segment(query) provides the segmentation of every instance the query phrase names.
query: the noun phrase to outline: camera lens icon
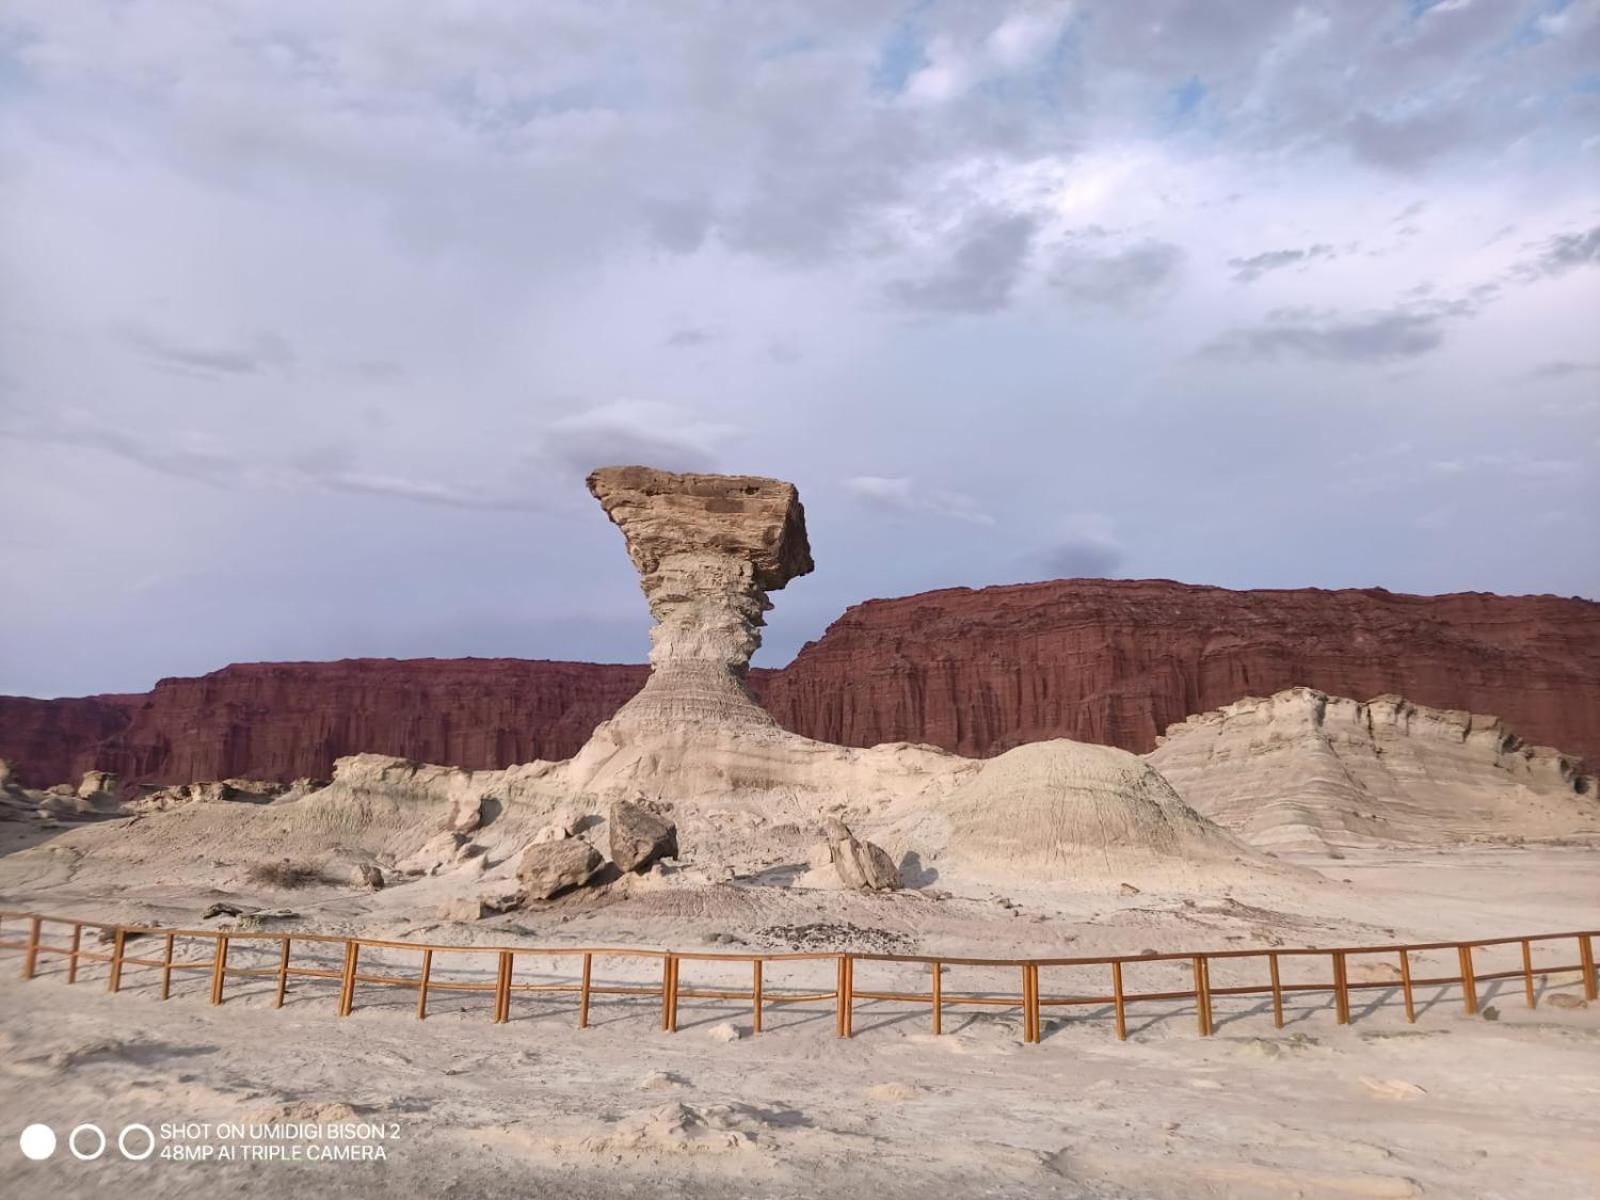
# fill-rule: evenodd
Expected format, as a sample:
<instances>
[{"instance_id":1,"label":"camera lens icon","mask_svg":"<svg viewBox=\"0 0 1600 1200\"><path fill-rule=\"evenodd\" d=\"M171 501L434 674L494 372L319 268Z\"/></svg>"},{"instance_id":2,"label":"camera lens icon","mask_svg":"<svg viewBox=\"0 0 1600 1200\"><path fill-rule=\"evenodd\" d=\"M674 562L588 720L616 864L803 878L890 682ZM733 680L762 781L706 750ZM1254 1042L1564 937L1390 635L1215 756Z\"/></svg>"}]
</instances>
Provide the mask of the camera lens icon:
<instances>
[{"instance_id":1,"label":"camera lens icon","mask_svg":"<svg viewBox=\"0 0 1600 1200\"><path fill-rule=\"evenodd\" d=\"M57 1145L57 1138L53 1129L48 1125L36 1123L27 1126L22 1132L19 1138L19 1147L25 1158L34 1161L43 1161L49 1159L55 1152Z\"/></svg>"},{"instance_id":2,"label":"camera lens icon","mask_svg":"<svg viewBox=\"0 0 1600 1200\"><path fill-rule=\"evenodd\" d=\"M77 1125L71 1132L68 1139L68 1148L74 1156L81 1161L92 1161L99 1158L105 1152L107 1141L104 1131L97 1125L90 1123ZM92 1152L87 1152L84 1145L80 1145L80 1138L83 1143L96 1145Z\"/></svg>"}]
</instances>

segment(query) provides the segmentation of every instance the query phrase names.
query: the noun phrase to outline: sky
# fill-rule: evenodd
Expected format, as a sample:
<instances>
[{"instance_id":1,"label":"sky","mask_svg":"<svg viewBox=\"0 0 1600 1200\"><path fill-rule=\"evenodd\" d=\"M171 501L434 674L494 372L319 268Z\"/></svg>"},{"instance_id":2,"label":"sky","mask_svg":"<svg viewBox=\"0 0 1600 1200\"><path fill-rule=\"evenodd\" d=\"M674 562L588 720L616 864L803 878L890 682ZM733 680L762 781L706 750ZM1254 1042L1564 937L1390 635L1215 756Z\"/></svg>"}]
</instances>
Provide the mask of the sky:
<instances>
[{"instance_id":1,"label":"sky","mask_svg":"<svg viewBox=\"0 0 1600 1200\"><path fill-rule=\"evenodd\" d=\"M1084 0L1080 3L640 0L340 0L5 0L0 33L0 692L44 696L130 691L238 661L470 655L643 662L649 620L620 538L582 486L590 468L619 463L783 477L800 486L818 569L779 594L757 665L781 665L853 602L932 589L1075 577L1157 577L1228 586L1600 594L1600 0Z\"/></svg>"}]
</instances>

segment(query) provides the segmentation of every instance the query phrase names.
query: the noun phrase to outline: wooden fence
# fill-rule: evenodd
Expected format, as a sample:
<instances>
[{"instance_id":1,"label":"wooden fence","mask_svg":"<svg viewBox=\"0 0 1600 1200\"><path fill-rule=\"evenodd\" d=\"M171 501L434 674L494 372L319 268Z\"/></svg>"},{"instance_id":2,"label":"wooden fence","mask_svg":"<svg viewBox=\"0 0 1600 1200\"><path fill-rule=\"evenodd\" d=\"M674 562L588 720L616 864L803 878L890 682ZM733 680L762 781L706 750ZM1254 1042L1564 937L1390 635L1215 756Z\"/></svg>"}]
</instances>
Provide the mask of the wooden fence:
<instances>
[{"instance_id":1,"label":"wooden fence","mask_svg":"<svg viewBox=\"0 0 1600 1200\"><path fill-rule=\"evenodd\" d=\"M222 1005L229 978L252 977L270 979L276 1007L282 1007L291 979L338 981L338 1015L352 1012L358 984L415 988L417 1019L427 1018L430 995L443 991L490 992L494 1023L509 1022L515 994L576 994L579 1028L589 1025L592 996L644 997L659 1000L661 1029L676 1032L680 1000L701 999L748 1002L755 1032L762 1032L764 1013L778 1005L826 1004L834 1008L837 1036L850 1038L858 1001L928 1006L933 1034L941 1033L947 1011L972 1007L1020 1010L1024 1042L1040 1042L1042 1011L1077 1006L1110 1007L1118 1039L1127 1038L1130 1005L1193 1000L1200 1035L1212 1035L1214 997L1270 997L1275 1027L1283 1028L1285 995L1331 991L1338 1024L1351 1020L1351 992L1399 986L1408 1023L1416 1021L1416 988L1460 986L1466 1013L1478 1012L1480 984L1520 978L1527 1007L1537 1007L1536 976L1579 972L1585 999L1598 999L1593 931L1465 941L1358 947L1241 949L1194 953L1017 959L837 952L718 954L627 948L552 948L459 946L293 932L190 930L108 923L0 909L0 948L22 951L22 978L34 979L42 957L65 957L67 984L77 983L81 962L107 963L107 988L118 993L128 967L160 971L160 999L170 998L174 972L207 972L212 1005ZM928 971L928 991L891 991L857 988L854 969L859 963L922 964ZM819 990L764 987L764 969L774 963L833 963L833 985ZM957 967L1015 970L1018 992L951 992L944 987L943 973ZM749 986L730 989L680 985L683 967L700 963L748 966ZM1184 970L1189 986L1176 990L1134 992L1124 986L1127 971L1150 964L1172 964ZM603 983L594 979L595 960L658 960L659 983ZM494 982L438 978L434 958L451 955L490 955L496 964ZM582 961L574 982L517 982L517 959L535 957ZM1110 990L1107 994L1064 994L1042 990L1044 971L1094 969ZM363 951L406 952L421 956L416 976L362 971ZM1213 987L1212 965L1265 959L1266 982ZM1413 956L1441 952L1459 962L1459 974L1415 978ZM1482 973L1473 954L1499 947L1520 948L1520 967ZM1331 972L1328 981L1284 981L1283 965L1326 959ZM232 949L262 944L277 949L276 964L263 966L229 964ZM1534 947L1575 945L1578 963L1534 966ZM1351 980L1351 961L1394 963L1398 979ZM296 945L342 954L338 968L294 964ZM210 954L200 959L179 959L175 948L195 940L209 945ZM131 956L130 941L159 940L161 957ZM27 922L26 938L4 937L6 923ZM85 948L85 930L91 930L104 951ZM70 935L64 944L44 940L64 927Z\"/></svg>"}]
</instances>

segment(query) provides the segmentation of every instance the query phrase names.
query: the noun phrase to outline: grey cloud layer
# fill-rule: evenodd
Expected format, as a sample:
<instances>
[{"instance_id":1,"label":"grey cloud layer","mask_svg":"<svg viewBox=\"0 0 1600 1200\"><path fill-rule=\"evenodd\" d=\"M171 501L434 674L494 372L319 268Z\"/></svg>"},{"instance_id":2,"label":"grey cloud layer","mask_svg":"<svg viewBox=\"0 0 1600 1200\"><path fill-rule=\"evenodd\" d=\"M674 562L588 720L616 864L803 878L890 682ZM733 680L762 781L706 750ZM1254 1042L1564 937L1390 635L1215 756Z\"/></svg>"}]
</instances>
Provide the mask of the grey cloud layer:
<instances>
[{"instance_id":1,"label":"grey cloud layer","mask_svg":"<svg viewBox=\"0 0 1600 1200\"><path fill-rule=\"evenodd\" d=\"M284 652L513 652L641 658L645 640L632 577L580 480L601 462L776 473L802 484L823 572L796 583L773 616L768 655L780 656L863 596L1048 575L1161 574L1208 582L1575 591L1600 587L1590 477L1559 467L1600 438L1589 330L1596 301L1592 70L1600 51L1600 0L1014 2L813 0L423 5L236 0L181 7L149 0L12 0L0 8L0 428L9 450L0 504L25 530L0 607L0 690L82 686L143 687L157 674ZM197 609L181 583L112 596L82 584L86 572L159 580L251 578L239 602ZM1407 454L1363 460L1361 485L1396 502L1384 512L1328 502L1351 475L1338 462L1402 443ZM532 633L508 646L449 633L464 628ZM251 571L293 560L315 588ZM1493 507L1465 483L1494 479Z\"/></svg>"}]
</instances>

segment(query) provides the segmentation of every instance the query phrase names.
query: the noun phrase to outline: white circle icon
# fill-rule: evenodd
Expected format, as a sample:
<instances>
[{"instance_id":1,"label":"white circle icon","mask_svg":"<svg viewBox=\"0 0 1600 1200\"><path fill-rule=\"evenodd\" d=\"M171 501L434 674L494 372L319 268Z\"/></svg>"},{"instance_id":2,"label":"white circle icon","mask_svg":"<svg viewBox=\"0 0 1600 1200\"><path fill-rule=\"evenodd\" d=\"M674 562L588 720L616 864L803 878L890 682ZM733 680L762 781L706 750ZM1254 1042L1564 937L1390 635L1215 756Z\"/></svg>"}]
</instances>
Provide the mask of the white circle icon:
<instances>
[{"instance_id":1,"label":"white circle icon","mask_svg":"<svg viewBox=\"0 0 1600 1200\"><path fill-rule=\"evenodd\" d=\"M125 1126L118 1138L118 1147L123 1156L131 1161L142 1161L150 1157L155 1147L155 1139L150 1127L136 1123ZM129 1150L127 1143L128 1135L136 1131L141 1132L147 1138L147 1143L142 1153L134 1153Z\"/></svg>"},{"instance_id":2,"label":"white circle icon","mask_svg":"<svg viewBox=\"0 0 1600 1200\"><path fill-rule=\"evenodd\" d=\"M52 1157L57 1145L56 1135L50 1126L38 1123L27 1126L21 1133L19 1143L21 1151L26 1158L35 1161L42 1161Z\"/></svg>"},{"instance_id":3,"label":"white circle icon","mask_svg":"<svg viewBox=\"0 0 1600 1200\"><path fill-rule=\"evenodd\" d=\"M82 1161L91 1161L100 1157L106 1149L107 1141L105 1133L96 1125L89 1123L77 1125L69 1134L69 1148L75 1157ZM79 1133L89 1132L98 1138L99 1142L98 1146L93 1153L84 1153L78 1146Z\"/></svg>"}]
</instances>

